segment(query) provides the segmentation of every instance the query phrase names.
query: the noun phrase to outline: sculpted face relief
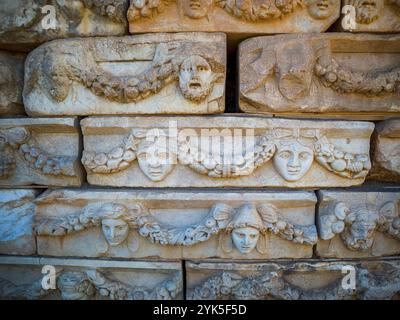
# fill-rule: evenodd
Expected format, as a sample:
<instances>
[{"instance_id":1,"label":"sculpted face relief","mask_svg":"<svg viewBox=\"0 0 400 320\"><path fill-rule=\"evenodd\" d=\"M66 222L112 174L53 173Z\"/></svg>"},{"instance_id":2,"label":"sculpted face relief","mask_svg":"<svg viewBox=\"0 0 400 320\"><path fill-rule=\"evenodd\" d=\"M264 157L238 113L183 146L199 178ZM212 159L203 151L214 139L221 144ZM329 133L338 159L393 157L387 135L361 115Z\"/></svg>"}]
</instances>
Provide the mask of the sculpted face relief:
<instances>
[{"instance_id":1,"label":"sculpted face relief","mask_svg":"<svg viewBox=\"0 0 400 320\"><path fill-rule=\"evenodd\" d=\"M103 219L102 222L102 230L105 237L108 243L112 246L117 246L126 240L127 237L129 232L129 227L127 223L121 219Z\"/></svg>"},{"instance_id":2,"label":"sculpted face relief","mask_svg":"<svg viewBox=\"0 0 400 320\"><path fill-rule=\"evenodd\" d=\"M316 19L324 19L332 15L334 9L335 1L336 0L306 0L306 3L308 11L311 16Z\"/></svg>"},{"instance_id":3,"label":"sculpted face relief","mask_svg":"<svg viewBox=\"0 0 400 320\"><path fill-rule=\"evenodd\" d=\"M185 59L182 64L180 69L179 80L179 86L184 97L194 102L199 102L203 100L208 96L211 91L213 81L214 77L211 67L207 61L203 58L199 56L195 55L196 56L191 56Z\"/></svg>"},{"instance_id":4,"label":"sculpted face relief","mask_svg":"<svg viewBox=\"0 0 400 320\"><path fill-rule=\"evenodd\" d=\"M289 100L294 100L308 96L311 84L313 71L313 65L312 61L313 57L313 53L312 48L308 45L299 43L301 44L290 44L283 47L277 52L278 82L279 89L282 95Z\"/></svg>"},{"instance_id":5,"label":"sculpted face relief","mask_svg":"<svg viewBox=\"0 0 400 320\"><path fill-rule=\"evenodd\" d=\"M155 143L148 143L146 140L139 148L137 156L139 166L144 174L152 181L160 181L164 179L172 170L174 161L172 153L168 151L165 147L159 146Z\"/></svg>"},{"instance_id":6,"label":"sculpted face relief","mask_svg":"<svg viewBox=\"0 0 400 320\"><path fill-rule=\"evenodd\" d=\"M278 172L285 180L290 181L297 181L301 179L309 170L313 162L314 155L312 149L303 145L297 141L291 141L286 143L278 143L277 147L277 151L273 159L275 168Z\"/></svg>"},{"instance_id":7,"label":"sculpted face relief","mask_svg":"<svg viewBox=\"0 0 400 320\"><path fill-rule=\"evenodd\" d=\"M184 15L191 18L195 19L199 19L205 17L211 8L213 4L213 0L181 0L182 2L182 7Z\"/></svg>"},{"instance_id":8,"label":"sculpted face relief","mask_svg":"<svg viewBox=\"0 0 400 320\"><path fill-rule=\"evenodd\" d=\"M256 229L252 227L245 227L241 228L237 228L232 231L232 240L236 248L242 253L249 253L256 247L259 237L259 230Z\"/></svg>"},{"instance_id":9,"label":"sculpted face relief","mask_svg":"<svg viewBox=\"0 0 400 320\"><path fill-rule=\"evenodd\" d=\"M380 10L381 10L383 3L383 1L371 0L360 0L356 8L357 20L358 23L367 24L369 24L378 19Z\"/></svg>"}]
</instances>

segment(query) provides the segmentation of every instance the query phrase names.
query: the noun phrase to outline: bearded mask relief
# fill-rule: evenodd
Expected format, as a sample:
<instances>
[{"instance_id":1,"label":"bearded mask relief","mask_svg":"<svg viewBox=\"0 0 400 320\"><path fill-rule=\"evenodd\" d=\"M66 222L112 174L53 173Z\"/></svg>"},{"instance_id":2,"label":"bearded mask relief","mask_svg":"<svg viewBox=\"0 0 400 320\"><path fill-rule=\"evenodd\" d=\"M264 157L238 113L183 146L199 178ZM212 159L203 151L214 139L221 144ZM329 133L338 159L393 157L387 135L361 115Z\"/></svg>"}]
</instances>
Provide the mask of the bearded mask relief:
<instances>
[{"instance_id":1,"label":"bearded mask relief","mask_svg":"<svg viewBox=\"0 0 400 320\"><path fill-rule=\"evenodd\" d=\"M378 19L382 9L383 9L383 5L384 1L382 0L351 0L346 4L348 4L355 7L356 11L356 19L357 23L364 24L369 24L373 22Z\"/></svg>"},{"instance_id":2,"label":"bearded mask relief","mask_svg":"<svg viewBox=\"0 0 400 320\"><path fill-rule=\"evenodd\" d=\"M280 142L277 143L277 150L273 159L274 166L277 171L285 180L290 181L297 181L301 179L310 169L314 159L314 154L313 149L302 144L299 141L295 140L296 141Z\"/></svg>"},{"instance_id":3,"label":"bearded mask relief","mask_svg":"<svg viewBox=\"0 0 400 320\"><path fill-rule=\"evenodd\" d=\"M179 86L182 93L185 98L192 101L197 103L202 101L209 95L211 91L215 80L215 76L212 71L210 65L207 60L198 55L194 55L189 57L184 60L180 68L179 79Z\"/></svg>"},{"instance_id":4,"label":"bearded mask relief","mask_svg":"<svg viewBox=\"0 0 400 320\"><path fill-rule=\"evenodd\" d=\"M181 0L181 4L183 12L184 15L188 17L193 19L197 19L204 18L208 13L213 5L213 0Z\"/></svg>"},{"instance_id":5,"label":"bearded mask relief","mask_svg":"<svg viewBox=\"0 0 400 320\"><path fill-rule=\"evenodd\" d=\"M335 2L337 2L337 0L306 0L305 2L307 6L308 12L313 19L325 19L332 15L335 8Z\"/></svg>"}]
</instances>

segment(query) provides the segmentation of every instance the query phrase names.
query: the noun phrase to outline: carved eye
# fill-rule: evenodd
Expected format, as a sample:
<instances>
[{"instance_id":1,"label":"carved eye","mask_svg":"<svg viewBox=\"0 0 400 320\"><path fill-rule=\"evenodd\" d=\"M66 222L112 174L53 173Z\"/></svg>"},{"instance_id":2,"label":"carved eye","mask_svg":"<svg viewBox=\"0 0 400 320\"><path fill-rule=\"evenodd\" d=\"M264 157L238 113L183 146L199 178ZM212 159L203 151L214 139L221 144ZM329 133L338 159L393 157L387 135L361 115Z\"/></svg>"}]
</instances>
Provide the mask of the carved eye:
<instances>
[{"instance_id":1,"label":"carved eye","mask_svg":"<svg viewBox=\"0 0 400 320\"><path fill-rule=\"evenodd\" d=\"M290 158L291 154L291 152L289 151L284 151L280 153L279 152L279 157L285 159L286 159Z\"/></svg>"},{"instance_id":2,"label":"carved eye","mask_svg":"<svg viewBox=\"0 0 400 320\"><path fill-rule=\"evenodd\" d=\"M208 71L208 68L205 66L198 66L197 69L199 71Z\"/></svg>"},{"instance_id":3,"label":"carved eye","mask_svg":"<svg viewBox=\"0 0 400 320\"><path fill-rule=\"evenodd\" d=\"M147 160L148 158L148 154L146 153L142 153L138 155L138 159L139 158L143 160Z\"/></svg>"},{"instance_id":4,"label":"carved eye","mask_svg":"<svg viewBox=\"0 0 400 320\"><path fill-rule=\"evenodd\" d=\"M239 235L240 238L244 238L245 236L245 234L241 233Z\"/></svg>"},{"instance_id":5,"label":"carved eye","mask_svg":"<svg viewBox=\"0 0 400 320\"><path fill-rule=\"evenodd\" d=\"M301 152L303 153L300 153L299 158L302 160L307 160L309 157L309 153L305 152Z\"/></svg>"},{"instance_id":6,"label":"carved eye","mask_svg":"<svg viewBox=\"0 0 400 320\"><path fill-rule=\"evenodd\" d=\"M168 154L165 152L161 152L163 153L159 153L158 156L159 158L164 160L168 158Z\"/></svg>"},{"instance_id":7,"label":"carved eye","mask_svg":"<svg viewBox=\"0 0 400 320\"><path fill-rule=\"evenodd\" d=\"M255 239L257 235L256 234L252 234L249 236L253 239Z\"/></svg>"},{"instance_id":8,"label":"carved eye","mask_svg":"<svg viewBox=\"0 0 400 320\"><path fill-rule=\"evenodd\" d=\"M116 228L120 231L124 229L124 226L119 226Z\"/></svg>"}]
</instances>

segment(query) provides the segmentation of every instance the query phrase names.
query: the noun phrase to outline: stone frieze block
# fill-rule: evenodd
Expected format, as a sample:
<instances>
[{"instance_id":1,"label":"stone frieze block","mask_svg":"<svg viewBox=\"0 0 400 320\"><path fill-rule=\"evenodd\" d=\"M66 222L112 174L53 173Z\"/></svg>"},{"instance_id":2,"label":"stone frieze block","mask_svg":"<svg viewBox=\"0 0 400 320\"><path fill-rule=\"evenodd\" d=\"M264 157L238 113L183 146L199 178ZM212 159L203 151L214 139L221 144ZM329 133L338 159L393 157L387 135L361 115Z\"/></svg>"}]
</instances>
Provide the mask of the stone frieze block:
<instances>
[{"instance_id":1,"label":"stone frieze block","mask_svg":"<svg viewBox=\"0 0 400 320\"><path fill-rule=\"evenodd\" d=\"M0 116L5 116L24 115L25 113L22 101L22 95L24 76L24 67L25 55L20 53L12 53L4 51L0 51Z\"/></svg>"},{"instance_id":2,"label":"stone frieze block","mask_svg":"<svg viewBox=\"0 0 400 320\"><path fill-rule=\"evenodd\" d=\"M319 238L316 249L318 255L322 257L335 258L355 258L381 256L396 255L400 254L400 190L395 188L377 191L352 191L348 190L338 191L332 191L322 190L318 191L320 201L316 220L318 228Z\"/></svg>"},{"instance_id":3,"label":"stone frieze block","mask_svg":"<svg viewBox=\"0 0 400 320\"><path fill-rule=\"evenodd\" d=\"M186 262L187 299L206 300L383 300L400 299L400 261L396 259L386 259L384 260L367 260L363 261L339 260L309 260L302 262L283 260L278 262L254 263L222 262Z\"/></svg>"},{"instance_id":4,"label":"stone frieze block","mask_svg":"<svg viewBox=\"0 0 400 320\"><path fill-rule=\"evenodd\" d=\"M338 20L338 26L340 30L355 32L387 32L385 33L394 32L400 32L400 2L397 0L370 0L366 1L352 0L342 0L342 15L340 20Z\"/></svg>"},{"instance_id":5,"label":"stone frieze block","mask_svg":"<svg viewBox=\"0 0 400 320\"><path fill-rule=\"evenodd\" d=\"M293 35L280 35L272 37L259 37L248 39L239 45L239 105L242 112L261 113L302 117L336 117L374 120L400 116L400 35L355 35L343 33L325 34Z\"/></svg>"},{"instance_id":6,"label":"stone frieze block","mask_svg":"<svg viewBox=\"0 0 400 320\"><path fill-rule=\"evenodd\" d=\"M35 208L33 202L36 197L40 192L38 189L2 189L0 192L0 254L21 255L34 255L36 252L36 243L33 231Z\"/></svg>"},{"instance_id":7,"label":"stone frieze block","mask_svg":"<svg viewBox=\"0 0 400 320\"><path fill-rule=\"evenodd\" d=\"M400 182L400 119L393 119L378 123L374 132L372 140L372 168L368 178L369 179L385 181Z\"/></svg>"},{"instance_id":8,"label":"stone frieze block","mask_svg":"<svg viewBox=\"0 0 400 320\"><path fill-rule=\"evenodd\" d=\"M303 188L336 187L350 186L362 184L371 166L369 155L370 136L374 127L374 123L362 122L290 120L251 116L223 116L184 117L143 117L85 118L81 122L84 138L84 147L82 162L86 169L88 182L94 185L140 187L278 187Z\"/></svg>"},{"instance_id":9,"label":"stone frieze block","mask_svg":"<svg viewBox=\"0 0 400 320\"><path fill-rule=\"evenodd\" d=\"M226 64L226 36L221 33L185 33L171 34L163 33L121 37L66 39L43 44L28 55L25 72L24 102L27 113L31 116L136 114L190 114L220 113L224 111L224 99Z\"/></svg>"},{"instance_id":10,"label":"stone frieze block","mask_svg":"<svg viewBox=\"0 0 400 320\"><path fill-rule=\"evenodd\" d=\"M157 32L202 31L213 32L221 32L237 34L256 34L262 33L266 34L285 33L320 32L327 30L338 18L340 14L340 0L261 1L247 0L243 2L239 1L212 0L161 0L156 2L148 0L143 1L131 0L127 15L129 23L129 29L130 33Z\"/></svg>"},{"instance_id":11,"label":"stone frieze block","mask_svg":"<svg viewBox=\"0 0 400 320\"><path fill-rule=\"evenodd\" d=\"M21 118L19 119L0 119L0 186L7 186L7 187L36 185L49 186L80 186L82 181L82 172L79 160L80 154L80 134L78 126L78 120L75 118L40 118L36 119L28 118Z\"/></svg>"},{"instance_id":12,"label":"stone frieze block","mask_svg":"<svg viewBox=\"0 0 400 320\"><path fill-rule=\"evenodd\" d=\"M129 5L128 0L78 0L70 1L48 0L2 0L2 5L0 9L0 47L7 50L28 51L44 42L55 39L74 37L99 36L115 36L127 34L127 27L126 12Z\"/></svg>"},{"instance_id":13,"label":"stone frieze block","mask_svg":"<svg viewBox=\"0 0 400 320\"><path fill-rule=\"evenodd\" d=\"M313 246L317 241L317 231L314 223L316 198L313 192L265 192L211 191L163 191L148 189L144 191L120 189L61 190L48 191L36 200L35 230L39 255L57 256L141 258L183 259L222 258L233 259L300 258L312 257Z\"/></svg>"},{"instance_id":14,"label":"stone frieze block","mask_svg":"<svg viewBox=\"0 0 400 320\"><path fill-rule=\"evenodd\" d=\"M17 299L22 300L178 300L183 298L182 277L181 263L177 262L124 261L69 259L1 256L0 261L0 299L13 300ZM50 280L45 282L43 276L51 274L55 271L55 281ZM54 286L47 290L43 288L42 281L48 285Z\"/></svg>"}]
</instances>

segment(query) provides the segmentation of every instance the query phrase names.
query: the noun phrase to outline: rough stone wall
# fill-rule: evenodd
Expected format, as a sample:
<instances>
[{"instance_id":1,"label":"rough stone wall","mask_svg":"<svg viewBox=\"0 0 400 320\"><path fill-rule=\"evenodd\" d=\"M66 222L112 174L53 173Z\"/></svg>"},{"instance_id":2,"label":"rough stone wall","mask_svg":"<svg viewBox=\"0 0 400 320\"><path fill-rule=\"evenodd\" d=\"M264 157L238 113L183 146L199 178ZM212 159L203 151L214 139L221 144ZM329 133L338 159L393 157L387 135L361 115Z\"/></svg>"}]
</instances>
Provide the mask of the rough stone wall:
<instances>
[{"instance_id":1,"label":"rough stone wall","mask_svg":"<svg viewBox=\"0 0 400 320\"><path fill-rule=\"evenodd\" d=\"M131 300L160 299L400 299L400 1L305 0L263 1L187 0L125 0L29 1L7 0L0 2L0 299ZM48 282L43 282L44 272L49 275Z\"/></svg>"}]
</instances>

